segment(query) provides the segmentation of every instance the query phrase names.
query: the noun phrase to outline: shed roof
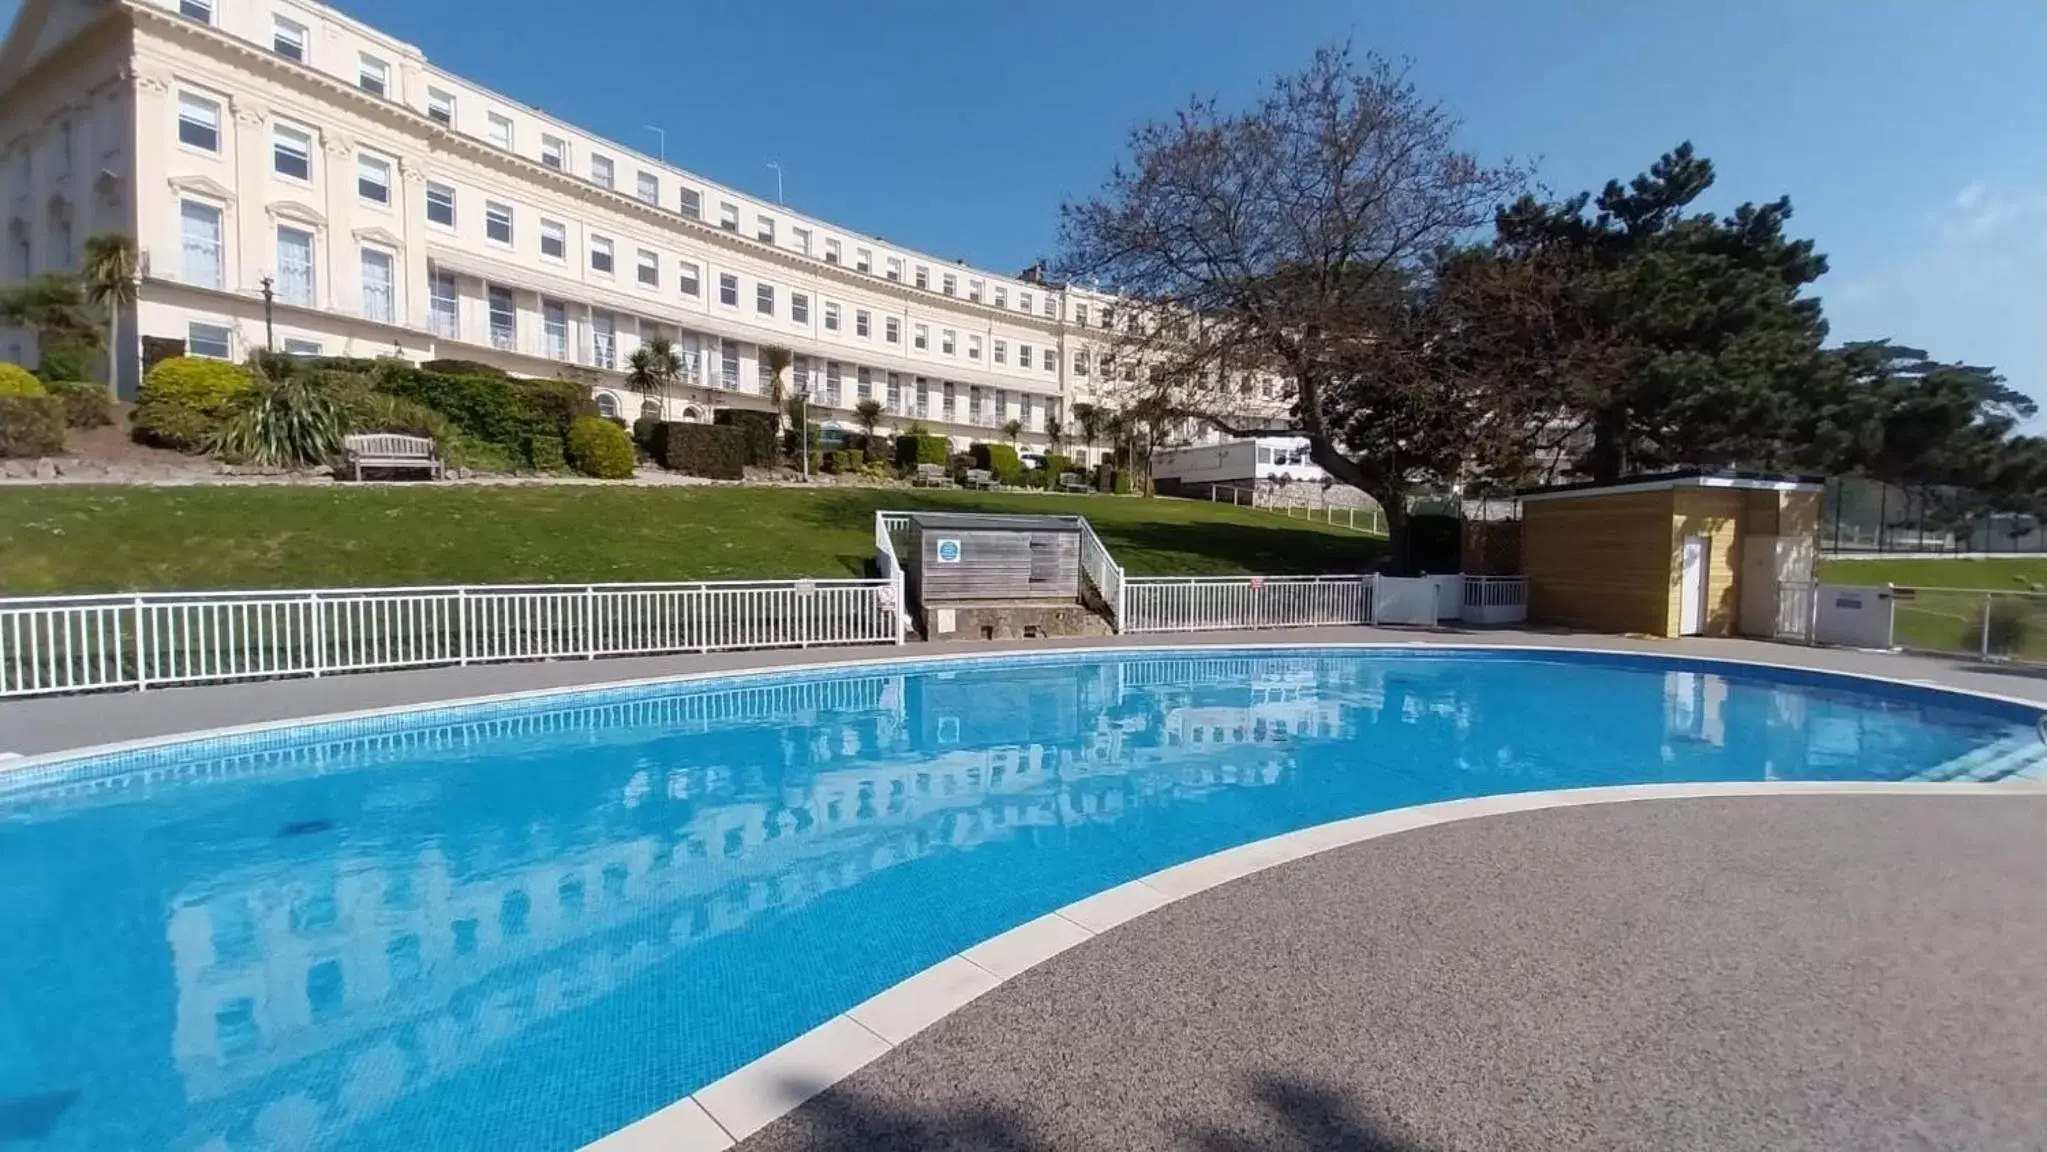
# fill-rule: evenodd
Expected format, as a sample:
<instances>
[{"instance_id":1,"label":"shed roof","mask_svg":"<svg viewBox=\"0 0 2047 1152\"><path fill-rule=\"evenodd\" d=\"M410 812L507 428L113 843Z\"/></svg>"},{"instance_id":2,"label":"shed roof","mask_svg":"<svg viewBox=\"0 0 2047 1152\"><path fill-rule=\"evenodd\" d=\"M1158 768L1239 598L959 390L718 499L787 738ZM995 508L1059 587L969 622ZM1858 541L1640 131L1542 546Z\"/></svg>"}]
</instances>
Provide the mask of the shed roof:
<instances>
[{"instance_id":1,"label":"shed roof","mask_svg":"<svg viewBox=\"0 0 2047 1152\"><path fill-rule=\"evenodd\" d=\"M1633 477L1610 483L1584 482L1523 490L1515 494L1524 502L1691 488L1792 492L1820 492L1824 486L1822 478L1748 471L1709 471L1693 469Z\"/></svg>"},{"instance_id":2,"label":"shed roof","mask_svg":"<svg viewBox=\"0 0 2047 1152\"><path fill-rule=\"evenodd\" d=\"M1079 532L1079 518L1048 515L913 512L907 517L911 523L921 528L940 531L980 531Z\"/></svg>"}]
</instances>

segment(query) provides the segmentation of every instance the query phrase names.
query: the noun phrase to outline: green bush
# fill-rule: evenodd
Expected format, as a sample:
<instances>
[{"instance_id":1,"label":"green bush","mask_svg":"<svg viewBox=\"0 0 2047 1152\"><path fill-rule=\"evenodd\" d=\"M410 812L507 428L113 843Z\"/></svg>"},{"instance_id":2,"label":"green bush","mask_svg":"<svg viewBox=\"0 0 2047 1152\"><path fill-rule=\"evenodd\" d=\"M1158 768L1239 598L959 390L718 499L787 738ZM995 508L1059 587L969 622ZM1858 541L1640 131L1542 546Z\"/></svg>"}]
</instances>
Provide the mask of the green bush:
<instances>
[{"instance_id":1,"label":"green bush","mask_svg":"<svg viewBox=\"0 0 2047 1152\"><path fill-rule=\"evenodd\" d=\"M657 416L641 416L634 423L631 430L632 440L640 451L652 458L658 453L658 441L662 421Z\"/></svg>"},{"instance_id":2,"label":"green bush","mask_svg":"<svg viewBox=\"0 0 2047 1152\"><path fill-rule=\"evenodd\" d=\"M252 383L250 376L239 366L210 358L186 356L162 361L146 374L138 398L138 404L163 403L185 408L216 421L227 416L237 397L249 390Z\"/></svg>"},{"instance_id":3,"label":"green bush","mask_svg":"<svg viewBox=\"0 0 2047 1152\"><path fill-rule=\"evenodd\" d=\"M513 454L530 457L530 444L539 437L565 438L574 419L597 414L587 389L577 384L554 380L513 380L502 377L446 375L388 361L377 363L373 372L377 389L416 402L444 414L457 430L474 439L498 445Z\"/></svg>"},{"instance_id":4,"label":"green bush","mask_svg":"<svg viewBox=\"0 0 2047 1152\"><path fill-rule=\"evenodd\" d=\"M778 463L777 443L780 423L776 413L733 408L720 408L713 414L713 425L732 427L744 436L746 455L746 466L773 467Z\"/></svg>"},{"instance_id":5,"label":"green bush","mask_svg":"<svg viewBox=\"0 0 2047 1152\"><path fill-rule=\"evenodd\" d=\"M1051 485L1051 480L1047 470L1033 469L1023 473L1022 486L1031 489L1048 489Z\"/></svg>"},{"instance_id":6,"label":"green bush","mask_svg":"<svg viewBox=\"0 0 2047 1152\"><path fill-rule=\"evenodd\" d=\"M1118 469L1113 472L1112 485L1112 491L1119 495L1127 495L1132 493L1134 489L1134 476L1129 470Z\"/></svg>"},{"instance_id":7,"label":"green bush","mask_svg":"<svg viewBox=\"0 0 2047 1152\"><path fill-rule=\"evenodd\" d=\"M2034 617L2043 610L2028 598L2001 596L1992 598L1987 608L1987 654L1995 656L2014 656L2023 653L2041 621ZM1965 650L1982 645L1986 638L1981 632L1965 628L1962 645Z\"/></svg>"},{"instance_id":8,"label":"green bush","mask_svg":"<svg viewBox=\"0 0 2047 1152\"><path fill-rule=\"evenodd\" d=\"M741 432L732 426L681 422L664 422L662 430L662 463L671 470L716 479L743 480L747 447Z\"/></svg>"},{"instance_id":9,"label":"green bush","mask_svg":"<svg viewBox=\"0 0 2047 1152\"><path fill-rule=\"evenodd\" d=\"M114 422L115 405L105 386L94 383L71 381L48 384L49 393L63 400L67 427L85 429L107 426Z\"/></svg>"},{"instance_id":10,"label":"green bush","mask_svg":"<svg viewBox=\"0 0 2047 1152\"><path fill-rule=\"evenodd\" d=\"M864 451L859 449L841 449L824 453L824 471L836 474L856 474L862 471L866 463Z\"/></svg>"},{"instance_id":11,"label":"green bush","mask_svg":"<svg viewBox=\"0 0 2047 1152\"><path fill-rule=\"evenodd\" d=\"M38 397L48 394L44 383L34 375L17 365L9 363L0 363L0 397Z\"/></svg>"},{"instance_id":12,"label":"green bush","mask_svg":"<svg viewBox=\"0 0 2047 1152\"><path fill-rule=\"evenodd\" d=\"M907 434L896 438L894 458L898 465L908 470L914 470L917 465L927 463L945 465L950 458L950 445L948 439L941 436L914 434Z\"/></svg>"},{"instance_id":13,"label":"green bush","mask_svg":"<svg viewBox=\"0 0 2047 1152\"><path fill-rule=\"evenodd\" d=\"M220 427L221 420L168 401L139 402L130 415L130 433L132 438L141 443L191 453L201 452Z\"/></svg>"},{"instance_id":14,"label":"green bush","mask_svg":"<svg viewBox=\"0 0 2047 1152\"><path fill-rule=\"evenodd\" d=\"M507 379L508 375L504 370L489 364L459 359L436 359L423 362L419 367L424 371L447 375L493 377L499 379Z\"/></svg>"},{"instance_id":15,"label":"green bush","mask_svg":"<svg viewBox=\"0 0 2047 1152\"><path fill-rule=\"evenodd\" d=\"M558 436L541 434L532 437L526 447L526 461L533 470L550 473L564 471L567 467L564 440Z\"/></svg>"},{"instance_id":16,"label":"green bush","mask_svg":"<svg viewBox=\"0 0 2047 1152\"><path fill-rule=\"evenodd\" d=\"M623 479L632 477L637 460L637 452L631 439L622 428L608 420L596 417L583 417L573 422L567 444L568 456L576 470L587 476L605 479Z\"/></svg>"},{"instance_id":17,"label":"green bush","mask_svg":"<svg viewBox=\"0 0 2047 1152\"><path fill-rule=\"evenodd\" d=\"M322 387L316 375L306 374L279 380L263 380L237 398L234 408L209 441L208 448L226 461L282 468L302 467L328 462L338 455L347 425L348 410L340 394Z\"/></svg>"},{"instance_id":18,"label":"green bush","mask_svg":"<svg viewBox=\"0 0 2047 1152\"><path fill-rule=\"evenodd\" d=\"M346 399L346 431L351 432L390 432L427 437L435 441L445 458L450 447L460 436L446 416L435 410L408 399L386 393L371 391Z\"/></svg>"},{"instance_id":19,"label":"green bush","mask_svg":"<svg viewBox=\"0 0 2047 1152\"><path fill-rule=\"evenodd\" d=\"M86 381L92 377L95 357L91 351L74 346L60 346L42 349L35 374L46 384L63 381Z\"/></svg>"},{"instance_id":20,"label":"green bush","mask_svg":"<svg viewBox=\"0 0 2047 1152\"><path fill-rule=\"evenodd\" d=\"M145 375L163 361L170 359L183 357L186 353L186 342L180 339L145 335L141 338L142 350L142 369Z\"/></svg>"},{"instance_id":21,"label":"green bush","mask_svg":"<svg viewBox=\"0 0 2047 1152\"><path fill-rule=\"evenodd\" d=\"M42 457L62 454L64 446L65 412L63 401L57 397L36 395L0 394L0 457Z\"/></svg>"},{"instance_id":22,"label":"green bush","mask_svg":"<svg viewBox=\"0 0 2047 1152\"><path fill-rule=\"evenodd\" d=\"M1021 483L1024 470L1015 448L1007 444L981 442L971 445L970 450L977 468L988 470L1000 484L1017 485Z\"/></svg>"},{"instance_id":23,"label":"green bush","mask_svg":"<svg viewBox=\"0 0 2047 1152\"><path fill-rule=\"evenodd\" d=\"M1072 458L1061 454L1046 454L1044 470L1051 482L1055 485L1060 476L1068 472L1083 471Z\"/></svg>"},{"instance_id":24,"label":"green bush","mask_svg":"<svg viewBox=\"0 0 2047 1152\"><path fill-rule=\"evenodd\" d=\"M515 471L519 462L517 456L503 446L482 441L457 433L443 449L444 464L449 468L464 468L481 473L509 473Z\"/></svg>"},{"instance_id":25,"label":"green bush","mask_svg":"<svg viewBox=\"0 0 2047 1152\"><path fill-rule=\"evenodd\" d=\"M820 423L812 421L807 424L807 433L793 424L782 433L783 452L793 460L803 450L806 443L812 453L821 451L823 429Z\"/></svg>"}]
</instances>

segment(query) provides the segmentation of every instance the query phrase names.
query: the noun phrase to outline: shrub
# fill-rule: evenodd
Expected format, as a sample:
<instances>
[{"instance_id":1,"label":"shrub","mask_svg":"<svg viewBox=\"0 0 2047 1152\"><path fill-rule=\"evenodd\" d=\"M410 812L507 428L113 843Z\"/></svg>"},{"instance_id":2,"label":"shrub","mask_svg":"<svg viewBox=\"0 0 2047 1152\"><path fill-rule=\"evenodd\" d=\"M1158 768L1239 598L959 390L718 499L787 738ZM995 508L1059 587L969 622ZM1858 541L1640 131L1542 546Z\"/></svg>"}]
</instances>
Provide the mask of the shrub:
<instances>
[{"instance_id":1,"label":"shrub","mask_svg":"<svg viewBox=\"0 0 2047 1152\"><path fill-rule=\"evenodd\" d=\"M533 470L543 472L561 472L567 467L563 437L541 434L532 437L526 447L526 460Z\"/></svg>"},{"instance_id":2,"label":"shrub","mask_svg":"<svg viewBox=\"0 0 2047 1152\"><path fill-rule=\"evenodd\" d=\"M657 455L659 431L662 421L656 416L642 416L634 422L631 430L633 443L643 452L651 457Z\"/></svg>"},{"instance_id":3,"label":"shrub","mask_svg":"<svg viewBox=\"0 0 2047 1152\"><path fill-rule=\"evenodd\" d=\"M472 438L498 445L511 453L529 456L534 437L564 438L575 418L597 414L587 389L579 385L557 380L513 380L498 376L458 376L426 371L400 363L379 362L372 371L378 389L440 411L459 430Z\"/></svg>"},{"instance_id":4,"label":"shrub","mask_svg":"<svg viewBox=\"0 0 2047 1152\"><path fill-rule=\"evenodd\" d=\"M386 393L370 391L348 399L346 403L346 432L387 432L423 436L433 440L440 446L445 460L449 447L460 437L448 419L441 413L411 400Z\"/></svg>"},{"instance_id":5,"label":"shrub","mask_svg":"<svg viewBox=\"0 0 2047 1152\"><path fill-rule=\"evenodd\" d=\"M65 412L63 401L57 397L37 395L0 394L0 457L40 457L61 454L64 446Z\"/></svg>"},{"instance_id":6,"label":"shrub","mask_svg":"<svg viewBox=\"0 0 2047 1152\"><path fill-rule=\"evenodd\" d=\"M436 359L423 362L420 366L421 370L445 375L493 377L499 379L509 379L508 374L504 370L489 364L459 359Z\"/></svg>"},{"instance_id":7,"label":"shrub","mask_svg":"<svg viewBox=\"0 0 2047 1152\"><path fill-rule=\"evenodd\" d=\"M747 447L739 430L730 426L666 421L662 427L662 462L670 469L688 474L718 479L742 480Z\"/></svg>"},{"instance_id":8,"label":"shrub","mask_svg":"<svg viewBox=\"0 0 2047 1152\"><path fill-rule=\"evenodd\" d=\"M990 471L998 482L1005 485L1020 485L1024 470L1015 448L1007 444L980 442L972 445L970 450L975 462L975 467Z\"/></svg>"},{"instance_id":9,"label":"shrub","mask_svg":"<svg viewBox=\"0 0 2047 1152\"><path fill-rule=\"evenodd\" d=\"M862 471L866 463L864 451L859 449L841 449L824 453L824 470L836 474L854 474Z\"/></svg>"},{"instance_id":10,"label":"shrub","mask_svg":"<svg viewBox=\"0 0 2047 1152\"><path fill-rule=\"evenodd\" d=\"M130 437L142 443L189 453L201 452L222 423L220 419L207 416L195 410L165 401L138 402L130 417Z\"/></svg>"},{"instance_id":11,"label":"shrub","mask_svg":"<svg viewBox=\"0 0 2047 1152\"><path fill-rule=\"evenodd\" d=\"M184 408L217 421L227 416L237 397L251 388L251 378L242 368L227 362L208 358L187 356L162 361L145 375L137 403L164 403Z\"/></svg>"},{"instance_id":12,"label":"shrub","mask_svg":"<svg viewBox=\"0 0 2047 1152\"><path fill-rule=\"evenodd\" d=\"M115 410L113 400L105 386L93 383L71 381L53 383L48 386L49 393L60 398L63 402L67 427L85 429L107 426L113 423Z\"/></svg>"},{"instance_id":13,"label":"shrub","mask_svg":"<svg viewBox=\"0 0 2047 1152\"><path fill-rule=\"evenodd\" d=\"M793 459L804 449L806 443L812 454L821 451L823 430L821 424L815 421L807 423L807 428L799 428L793 424L782 433L783 451Z\"/></svg>"},{"instance_id":14,"label":"shrub","mask_svg":"<svg viewBox=\"0 0 2047 1152\"><path fill-rule=\"evenodd\" d=\"M322 388L315 376L307 375L278 380L263 380L237 398L234 409L209 440L209 449L227 461L283 468L301 467L329 461L338 453L346 427L347 407L337 393Z\"/></svg>"},{"instance_id":15,"label":"shrub","mask_svg":"<svg viewBox=\"0 0 2047 1152\"><path fill-rule=\"evenodd\" d=\"M497 473L509 473L516 469L518 461L514 454L502 446L482 441L457 433L443 449L444 462L448 468L466 468L476 472Z\"/></svg>"},{"instance_id":16,"label":"shrub","mask_svg":"<svg viewBox=\"0 0 2047 1152\"><path fill-rule=\"evenodd\" d=\"M0 397L38 397L48 394L44 383L34 375L17 365L9 363L0 363Z\"/></svg>"},{"instance_id":17,"label":"shrub","mask_svg":"<svg viewBox=\"0 0 2047 1152\"><path fill-rule=\"evenodd\" d=\"M949 442L946 437L920 434L907 434L896 438L894 461L905 469L914 470L917 465L927 463L943 465L948 462L950 454Z\"/></svg>"},{"instance_id":18,"label":"shrub","mask_svg":"<svg viewBox=\"0 0 2047 1152\"><path fill-rule=\"evenodd\" d=\"M2001 596L1993 597L1987 607L1987 655L2018 656L2026 647L2040 621L2034 618L2034 614L2042 610L2026 598ZM1963 648L1971 648L1983 643L1986 637L1973 629L1964 629Z\"/></svg>"},{"instance_id":19,"label":"shrub","mask_svg":"<svg viewBox=\"0 0 2047 1152\"><path fill-rule=\"evenodd\" d=\"M1132 494L1134 487L1134 476L1129 470L1118 469L1113 472L1112 485L1112 491L1118 495L1127 495Z\"/></svg>"},{"instance_id":20,"label":"shrub","mask_svg":"<svg viewBox=\"0 0 2047 1152\"><path fill-rule=\"evenodd\" d=\"M141 340L142 350L142 369L145 375L163 361L175 358L183 358L186 354L186 342L176 338L153 336L143 336Z\"/></svg>"},{"instance_id":21,"label":"shrub","mask_svg":"<svg viewBox=\"0 0 2047 1152\"><path fill-rule=\"evenodd\" d=\"M47 384L62 381L85 381L91 379L94 360L94 356L89 350L73 346L60 345L42 350L35 374Z\"/></svg>"},{"instance_id":22,"label":"shrub","mask_svg":"<svg viewBox=\"0 0 2047 1152\"><path fill-rule=\"evenodd\" d=\"M1052 483L1056 484L1059 477L1066 473L1071 472L1081 471L1076 462L1070 457L1060 454L1046 454L1044 471Z\"/></svg>"},{"instance_id":23,"label":"shrub","mask_svg":"<svg viewBox=\"0 0 2047 1152\"><path fill-rule=\"evenodd\" d=\"M732 408L721 408L713 414L713 425L732 427L744 436L746 466L773 467L778 462L777 441L779 429L779 419L775 413Z\"/></svg>"},{"instance_id":24,"label":"shrub","mask_svg":"<svg viewBox=\"0 0 2047 1152\"><path fill-rule=\"evenodd\" d=\"M1032 469L1023 473L1022 484L1025 488L1036 489L1048 489L1051 485L1050 474L1046 470L1038 469Z\"/></svg>"},{"instance_id":25,"label":"shrub","mask_svg":"<svg viewBox=\"0 0 2047 1152\"><path fill-rule=\"evenodd\" d=\"M621 427L604 418L584 417L576 420L572 426L567 444L568 456L576 470L587 476L605 479L622 479L632 477L637 460L637 453L631 439Z\"/></svg>"}]
</instances>

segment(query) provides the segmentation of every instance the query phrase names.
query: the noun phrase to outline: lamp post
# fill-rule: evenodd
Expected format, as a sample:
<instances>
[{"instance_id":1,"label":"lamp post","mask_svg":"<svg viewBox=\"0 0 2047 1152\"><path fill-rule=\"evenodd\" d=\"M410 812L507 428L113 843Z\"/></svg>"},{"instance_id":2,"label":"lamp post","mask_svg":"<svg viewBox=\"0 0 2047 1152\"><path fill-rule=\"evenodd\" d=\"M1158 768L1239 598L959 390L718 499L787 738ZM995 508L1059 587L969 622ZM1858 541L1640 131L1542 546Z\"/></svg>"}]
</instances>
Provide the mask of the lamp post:
<instances>
[{"instance_id":1,"label":"lamp post","mask_svg":"<svg viewBox=\"0 0 2047 1152\"><path fill-rule=\"evenodd\" d=\"M266 274L259 279L264 305L264 314L267 351L275 352L274 329L274 278Z\"/></svg>"}]
</instances>

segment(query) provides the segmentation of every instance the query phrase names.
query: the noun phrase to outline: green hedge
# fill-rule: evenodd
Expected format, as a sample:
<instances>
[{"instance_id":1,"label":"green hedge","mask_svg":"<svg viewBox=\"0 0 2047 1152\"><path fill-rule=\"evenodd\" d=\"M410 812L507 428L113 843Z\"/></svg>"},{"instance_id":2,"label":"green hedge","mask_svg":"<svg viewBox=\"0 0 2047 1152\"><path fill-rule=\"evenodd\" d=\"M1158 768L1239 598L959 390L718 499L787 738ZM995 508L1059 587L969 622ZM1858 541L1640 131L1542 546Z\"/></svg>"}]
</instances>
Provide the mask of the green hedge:
<instances>
[{"instance_id":1,"label":"green hedge","mask_svg":"<svg viewBox=\"0 0 2047 1152\"><path fill-rule=\"evenodd\" d=\"M559 446L577 418L597 415L594 403L584 387L565 381L443 374L396 364L378 366L377 389L424 405L443 413L460 432L474 439L503 447L525 458L532 466L546 470L550 465L532 455L532 446L537 439L552 438ZM558 458L551 467L562 466Z\"/></svg>"},{"instance_id":2,"label":"green hedge","mask_svg":"<svg viewBox=\"0 0 2047 1152\"><path fill-rule=\"evenodd\" d=\"M657 416L641 416L632 425L631 434L634 444L650 457L658 457L661 420Z\"/></svg>"},{"instance_id":3,"label":"green hedge","mask_svg":"<svg viewBox=\"0 0 2047 1152\"><path fill-rule=\"evenodd\" d=\"M499 379L508 379L508 374L503 370L492 365L460 359L436 359L423 362L420 366L421 370L445 375L493 377Z\"/></svg>"},{"instance_id":4,"label":"green hedge","mask_svg":"<svg viewBox=\"0 0 2047 1152\"><path fill-rule=\"evenodd\" d=\"M72 381L62 381L48 385L49 393L63 400L67 427L85 429L107 426L114 423L115 405L106 387L95 383Z\"/></svg>"},{"instance_id":5,"label":"green hedge","mask_svg":"<svg viewBox=\"0 0 2047 1152\"><path fill-rule=\"evenodd\" d=\"M49 396L0 395L0 457L39 457L60 455L64 449L65 409L61 398Z\"/></svg>"},{"instance_id":6,"label":"green hedge","mask_svg":"<svg viewBox=\"0 0 2047 1152\"><path fill-rule=\"evenodd\" d=\"M1015 448L1007 444L980 442L972 445L970 450L975 462L975 467L990 471L999 483L1012 486L1020 484L1024 470Z\"/></svg>"},{"instance_id":7,"label":"green hedge","mask_svg":"<svg viewBox=\"0 0 2047 1152\"><path fill-rule=\"evenodd\" d=\"M606 419L594 417L582 417L573 422L567 443L568 457L576 470L587 476L605 479L623 479L632 477L637 460L637 453L632 441L622 427Z\"/></svg>"},{"instance_id":8,"label":"green hedge","mask_svg":"<svg viewBox=\"0 0 2047 1152\"><path fill-rule=\"evenodd\" d=\"M931 435L903 435L895 440L895 463L906 469L914 469L917 465L926 463L942 465L947 464L950 457L950 445L947 437Z\"/></svg>"},{"instance_id":9,"label":"green hedge","mask_svg":"<svg viewBox=\"0 0 2047 1152\"><path fill-rule=\"evenodd\" d=\"M669 469L708 478L738 480L743 478L747 447L744 435L733 426L682 422L665 422L662 429L662 462Z\"/></svg>"},{"instance_id":10,"label":"green hedge","mask_svg":"<svg viewBox=\"0 0 2047 1152\"><path fill-rule=\"evenodd\" d=\"M534 470L545 472L558 472L567 468L563 437L549 434L537 434L530 439L526 447L526 460Z\"/></svg>"},{"instance_id":11,"label":"green hedge","mask_svg":"<svg viewBox=\"0 0 2047 1152\"><path fill-rule=\"evenodd\" d=\"M744 437L746 466L773 468L779 461L777 443L780 421L775 413L733 408L721 408L713 413L713 425L734 428Z\"/></svg>"},{"instance_id":12,"label":"green hedge","mask_svg":"<svg viewBox=\"0 0 2047 1152\"><path fill-rule=\"evenodd\" d=\"M865 465L865 452L859 449L842 449L824 453L824 470L829 473L842 474L858 473Z\"/></svg>"},{"instance_id":13,"label":"green hedge","mask_svg":"<svg viewBox=\"0 0 2047 1152\"><path fill-rule=\"evenodd\" d=\"M1044 470L1052 483L1056 485L1059 477L1068 472L1082 471L1073 459L1062 454L1046 454L1045 459L1045 466Z\"/></svg>"},{"instance_id":14,"label":"green hedge","mask_svg":"<svg viewBox=\"0 0 2047 1152\"><path fill-rule=\"evenodd\" d=\"M74 346L59 346L42 349L35 374L47 384L63 381L85 381L93 375L95 356L91 351Z\"/></svg>"},{"instance_id":15,"label":"green hedge","mask_svg":"<svg viewBox=\"0 0 2047 1152\"><path fill-rule=\"evenodd\" d=\"M160 361L145 374L131 421L131 432L138 441L187 452L199 452L227 419L238 399L249 391L253 383L247 372L237 365L211 358L184 356Z\"/></svg>"}]
</instances>

